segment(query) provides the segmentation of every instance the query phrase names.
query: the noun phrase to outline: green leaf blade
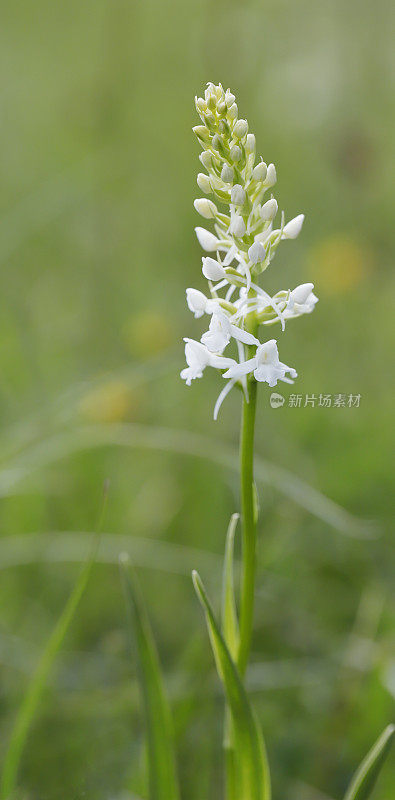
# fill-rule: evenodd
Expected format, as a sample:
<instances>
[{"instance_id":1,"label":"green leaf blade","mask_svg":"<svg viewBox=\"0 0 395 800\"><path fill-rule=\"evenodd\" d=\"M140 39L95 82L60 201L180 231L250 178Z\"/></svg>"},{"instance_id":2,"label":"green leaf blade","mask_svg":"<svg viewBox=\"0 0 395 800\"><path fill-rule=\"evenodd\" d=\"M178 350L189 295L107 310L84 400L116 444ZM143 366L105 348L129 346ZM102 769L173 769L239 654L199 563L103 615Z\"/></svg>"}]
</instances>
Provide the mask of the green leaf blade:
<instances>
[{"instance_id":1,"label":"green leaf blade","mask_svg":"<svg viewBox=\"0 0 395 800\"><path fill-rule=\"evenodd\" d=\"M145 605L142 599L136 577L131 577L130 572L127 568L127 559L120 559L121 576L124 590L129 624L132 638L136 644L141 687L144 703L148 749L149 786L150 800L179 800L179 794L173 744L173 734L170 710L164 688L155 644Z\"/></svg>"},{"instance_id":2,"label":"green leaf blade","mask_svg":"<svg viewBox=\"0 0 395 800\"><path fill-rule=\"evenodd\" d=\"M367 800L370 796L382 767L391 747L395 732L395 725L389 725L383 732L363 761L355 774L345 795L344 800Z\"/></svg>"},{"instance_id":3,"label":"green leaf blade","mask_svg":"<svg viewBox=\"0 0 395 800\"><path fill-rule=\"evenodd\" d=\"M223 574L222 609L222 626L224 638L233 660L236 661L239 645L239 630L235 598L234 581L234 544L235 532L239 516L238 514L233 514L229 524L226 539L225 554Z\"/></svg>"},{"instance_id":4,"label":"green leaf blade","mask_svg":"<svg viewBox=\"0 0 395 800\"><path fill-rule=\"evenodd\" d=\"M265 747L261 731L251 707L236 666L231 656L216 619L204 587L198 574L194 571L193 578L195 590L205 613L206 622L219 675L223 683L227 701L231 714L236 760L235 758L232 791L239 800L271 800L270 776Z\"/></svg>"},{"instance_id":5,"label":"green leaf blade","mask_svg":"<svg viewBox=\"0 0 395 800\"><path fill-rule=\"evenodd\" d=\"M95 558L97 546L97 542L89 561L83 569L56 624L43 652L16 717L4 763L0 786L0 800L7 800L11 797L16 785L19 766L22 754L31 725L46 685L48 677L56 656L61 646L86 588Z\"/></svg>"},{"instance_id":6,"label":"green leaf blade","mask_svg":"<svg viewBox=\"0 0 395 800\"><path fill-rule=\"evenodd\" d=\"M235 533L239 515L233 513L228 527L226 539L222 586L222 625L223 635L233 660L236 661L239 647L239 628L235 598L234 577L234 545ZM237 755L235 749L233 726L231 713L228 704L225 710L223 746L225 758L226 788L226 800L237 800L236 790L237 778Z\"/></svg>"}]
</instances>

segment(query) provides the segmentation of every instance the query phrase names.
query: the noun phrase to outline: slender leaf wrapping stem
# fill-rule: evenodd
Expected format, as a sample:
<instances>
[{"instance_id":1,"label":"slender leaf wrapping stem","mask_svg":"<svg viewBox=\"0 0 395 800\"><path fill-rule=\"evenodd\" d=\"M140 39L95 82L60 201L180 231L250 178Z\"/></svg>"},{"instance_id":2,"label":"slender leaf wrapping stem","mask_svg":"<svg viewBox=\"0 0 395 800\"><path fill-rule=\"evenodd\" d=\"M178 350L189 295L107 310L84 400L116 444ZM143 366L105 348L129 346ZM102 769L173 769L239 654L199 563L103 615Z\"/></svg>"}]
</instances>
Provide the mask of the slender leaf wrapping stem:
<instances>
[{"instance_id":1,"label":"slender leaf wrapping stem","mask_svg":"<svg viewBox=\"0 0 395 800\"><path fill-rule=\"evenodd\" d=\"M173 735L171 714L162 679L158 656L148 616L136 577L130 569L127 556L123 555L120 559L121 576L125 595L127 613L133 646L137 653L141 687L144 700L148 751L149 800L179 800L178 782L173 743Z\"/></svg>"}]
</instances>

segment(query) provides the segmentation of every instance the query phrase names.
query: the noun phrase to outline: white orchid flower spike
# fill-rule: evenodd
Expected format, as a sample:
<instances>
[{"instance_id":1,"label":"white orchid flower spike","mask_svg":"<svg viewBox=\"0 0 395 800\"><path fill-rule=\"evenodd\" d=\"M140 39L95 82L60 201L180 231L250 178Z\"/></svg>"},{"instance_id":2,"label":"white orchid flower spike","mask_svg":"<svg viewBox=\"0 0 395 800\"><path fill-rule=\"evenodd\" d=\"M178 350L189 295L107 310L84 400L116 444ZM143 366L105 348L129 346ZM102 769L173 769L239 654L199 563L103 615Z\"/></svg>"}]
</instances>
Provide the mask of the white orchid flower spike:
<instances>
[{"instance_id":1,"label":"white orchid flower spike","mask_svg":"<svg viewBox=\"0 0 395 800\"><path fill-rule=\"evenodd\" d=\"M233 93L209 82L203 97L194 99L201 124L193 128L202 149L200 160L205 172L199 172L196 183L205 196L196 199L193 204L207 226L213 225L213 230L198 226L195 230L198 241L205 253L202 259L202 272L208 283L208 293L189 287L186 292L188 307L197 319L212 316L208 328L201 336L200 342L187 338L185 348L187 366L180 374L187 384L200 377L207 366L223 371L226 382L215 405L214 414L215 419L225 397L236 384L240 385L248 402L250 381L265 382L272 388L279 380L291 383L297 376L296 370L280 361L276 339L260 342L259 333L265 326L280 323L283 331L287 321L313 311L318 299L314 293L312 283L301 284L292 290L281 290L271 297L259 282L259 277L271 264L282 241L295 239L302 230L304 214L297 215L286 224L283 212L279 227L273 226L279 205L271 193L277 181L275 165L256 158L256 143L254 134L249 132L248 121L238 118L238 110ZM222 355L229 348L233 348L235 358Z\"/></svg>"}]
</instances>

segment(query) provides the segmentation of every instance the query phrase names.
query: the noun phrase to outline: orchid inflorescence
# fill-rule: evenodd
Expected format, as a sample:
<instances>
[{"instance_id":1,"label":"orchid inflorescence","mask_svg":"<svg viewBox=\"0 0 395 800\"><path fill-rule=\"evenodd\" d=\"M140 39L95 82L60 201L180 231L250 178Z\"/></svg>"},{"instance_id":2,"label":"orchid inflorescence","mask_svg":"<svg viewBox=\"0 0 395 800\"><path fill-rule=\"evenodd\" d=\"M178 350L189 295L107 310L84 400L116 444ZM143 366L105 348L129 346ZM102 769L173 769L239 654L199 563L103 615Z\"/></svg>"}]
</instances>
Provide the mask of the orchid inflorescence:
<instances>
[{"instance_id":1,"label":"orchid inflorescence","mask_svg":"<svg viewBox=\"0 0 395 800\"><path fill-rule=\"evenodd\" d=\"M203 150L199 157L207 173L198 173L197 182L202 192L215 198L204 197L194 200L194 207L202 217L214 221L214 233L202 227L195 228L198 241L206 253L216 253L202 258L202 271L209 284L209 297L199 290L191 288L186 289L188 307L197 319L207 313L211 318L208 331L202 335L200 342L185 337L185 353L188 366L180 374L189 386L192 380L201 377L207 365L224 371L223 376L227 381L216 402L214 412L215 420L223 400L236 383L241 385L248 401L248 379L267 383L273 388L279 379L291 384L297 376L296 370L279 361L277 342L274 338L262 343L257 337L259 327L280 323L283 331L287 320L312 311L318 298L313 294L313 283L302 284L292 290L281 290L272 297L255 281L271 262L281 241L298 237L305 215L299 215L286 224L282 213L279 229L273 227L279 204L273 196L265 200L265 194L276 184L276 170L274 164L266 165L261 158L256 164L256 144L254 134L248 132L248 121L238 118L238 109L233 93L209 82L203 98L195 98L196 108L203 124L192 128ZM222 355L232 339L236 342L238 360ZM226 206L226 213L218 209L216 202Z\"/></svg>"}]
</instances>

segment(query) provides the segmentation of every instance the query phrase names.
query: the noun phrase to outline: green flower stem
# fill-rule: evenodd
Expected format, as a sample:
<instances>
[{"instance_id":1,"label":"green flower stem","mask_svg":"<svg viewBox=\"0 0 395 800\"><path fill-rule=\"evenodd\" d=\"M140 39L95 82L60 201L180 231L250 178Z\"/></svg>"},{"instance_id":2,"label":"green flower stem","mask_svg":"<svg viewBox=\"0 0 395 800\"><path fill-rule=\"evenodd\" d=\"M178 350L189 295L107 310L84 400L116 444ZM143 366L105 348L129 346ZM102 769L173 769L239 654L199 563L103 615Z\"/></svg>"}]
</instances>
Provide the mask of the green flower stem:
<instances>
[{"instance_id":1,"label":"green flower stem","mask_svg":"<svg viewBox=\"0 0 395 800\"><path fill-rule=\"evenodd\" d=\"M238 656L238 665L241 675L245 673L250 651L253 621L255 576L256 566L256 524L254 506L253 460L254 456L254 437L257 391L257 382L253 378L248 384L249 400L243 399L240 445L240 470L242 537L242 566L240 612L240 640Z\"/></svg>"}]
</instances>

